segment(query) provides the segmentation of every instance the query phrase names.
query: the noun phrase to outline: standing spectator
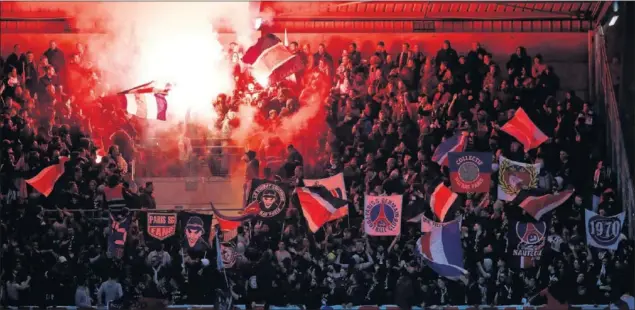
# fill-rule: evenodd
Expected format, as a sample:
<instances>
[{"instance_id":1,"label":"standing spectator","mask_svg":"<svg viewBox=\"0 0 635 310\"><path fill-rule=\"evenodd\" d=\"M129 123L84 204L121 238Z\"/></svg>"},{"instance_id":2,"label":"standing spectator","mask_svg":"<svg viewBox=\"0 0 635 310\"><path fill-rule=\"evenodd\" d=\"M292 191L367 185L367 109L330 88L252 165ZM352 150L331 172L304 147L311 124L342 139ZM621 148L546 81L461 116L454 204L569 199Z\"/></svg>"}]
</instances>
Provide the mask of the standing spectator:
<instances>
[{"instance_id":1,"label":"standing spectator","mask_svg":"<svg viewBox=\"0 0 635 310\"><path fill-rule=\"evenodd\" d=\"M4 67L4 73L5 75L11 72L12 68L18 69L17 70L18 75L22 75L24 67L26 62L26 58L25 54L20 52L20 44L15 44L13 48L13 52L7 57Z\"/></svg>"},{"instance_id":2,"label":"standing spectator","mask_svg":"<svg viewBox=\"0 0 635 310\"><path fill-rule=\"evenodd\" d=\"M110 274L107 281L105 281L100 285L97 296L98 300L98 304L104 306L108 306L111 302L119 299L123 297L123 292L122 285L116 280L116 276L114 274Z\"/></svg>"},{"instance_id":3,"label":"standing spectator","mask_svg":"<svg viewBox=\"0 0 635 310\"><path fill-rule=\"evenodd\" d=\"M153 195L153 182L146 182L146 183L140 198L142 208L152 210L156 209L156 203L155 199Z\"/></svg>"},{"instance_id":4,"label":"standing spectator","mask_svg":"<svg viewBox=\"0 0 635 310\"><path fill-rule=\"evenodd\" d=\"M56 72L62 74L65 67L66 62L64 54L58 47L56 41L51 40L49 45L49 49L44 52L44 54L47 58L49 63L55 68Z\"/></svg>"},{"instance_id":5,"label":"standing spectator","mask_svg":"<svg viewBox=\"0 0 635 310\"><path fill-rule=\"evenodd\" d=\"M451 69L458 63L458 55L456 51L452 48L449 40L445 40L441 49L437 53L435 61L437 69L438 69L441 63L446 62L448 67Z\"/></svg>"},{"instance_id":6,"label":"standing spectator","mask_svg":"<svg viewBox=\"0 0 635 310\"><path fill-rule=\"evenodd\" d=\"M357 44L353 42L349 43L348 56L353 66L354 67L359 66L361 63L362 58L361 54L357 49Z\"/></svg>"},{"instance_id":7,"label":"standing spectator","mask_svg":"<svg viewBox=\"0 0 635 310\"><path fill-rule=\"evenodd\" d=\"M91 293L89 288L88 281L85 279L82 280L81 279L75 293L75 306L81 309L84 308L90 308L92 305Z\"/></svg>"}]
</instances>

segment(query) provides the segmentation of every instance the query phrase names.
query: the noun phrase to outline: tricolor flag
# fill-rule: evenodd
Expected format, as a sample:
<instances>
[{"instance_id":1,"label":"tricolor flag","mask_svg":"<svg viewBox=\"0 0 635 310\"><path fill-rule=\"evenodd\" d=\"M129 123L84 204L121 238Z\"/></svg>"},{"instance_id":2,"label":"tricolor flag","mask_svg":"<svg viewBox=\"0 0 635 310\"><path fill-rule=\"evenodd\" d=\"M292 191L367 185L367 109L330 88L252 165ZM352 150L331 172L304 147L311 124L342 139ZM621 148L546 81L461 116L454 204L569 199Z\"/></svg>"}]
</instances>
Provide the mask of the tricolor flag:
<instances>
[{"instance_id":1,"label":"tricolor flag","mask_svg":"<svg viewBox=\"0 0 635 310\"><path fill-rule=\"evenodd\" d=\"M462 132L461 134L450 137L441 142L437 147L432 157L432 161L436 162L441 166L448 166L448 153L453 152L464 152L467 146L468 142L468 132Z\"/></svg>"},{"instance_id":2,"label":"tricolor flag","mask_svg":"<svg viewBox=\"0 0 635 310\"><path fill-rule=\"evenodd\" d=\"M439 219L442 222L450 209L458 197L459 196L455 193L442 182L440 182L434 189L431 195L430 201L430 205L434 213Z\"/></svg>"},{"instance_id":3,"label":"tricolor flag","mask_svg":"<svg viewBox=\"0 0 635 310\"><path fill-rule=\"evenodd\" d=\"M343 173L339 173L335 175L330 177L319 179L303 179L305 186L310 187L322 186L329 190L333 196L333 197L342 199L347 201L347 194L344 179ZM336 212L331 215L330 221L342 218L348 215L348 208L339 208Z\"/></svg>"},{"instance_id":4,"label":"tricolor flag","mask_svg":"<svg viewBox=\"0 0 635 310\"><path fill-rule=\"evenodd\" d=\"M240 215L236 216L230 216L224 215L217 209L215 207L213 203L210 203L211 208L215 216L215 218L224 220L226 222L237 222L239 223L243 221L248 220L259 215L260 209L258 201L254 201L248 205L241 211L240 210ZM227 224L226 228L231 226L235 224ZM218 222L219 226L222 223Z\"/></svg>"},{"instance_id":5,"label":"tricolor flag","mask_svg":"<svg viewBox=\"0 0 635 310\"><path fill-rule=\"evenodd\" d=\"M162 89L158 89L154 86L154 82L150 82L119 93L118 97L124 108L129 114L134 115L141 118L161 120L165 121L167 117L167 111L168 105L167 94L169 87L169 85Z\"/></svg>"},{"instance_id":6,"label":"tricolor flag","mask_svg":"<svg viewBox=\"0 0 635 310\"><path fill-rule=\"evenodd\" d=\"M314 233L322 227L326 222L330 221L333 214L341 213L340 209L348 209L348 205L347 201L333 196L329 190L324 187L301 187L296 189L296 193L305 218L307 222L309 229Z\"/></svg>"},{"instance_id":7,"label":"tricolor flag","mask_svg":"<svg viewBox=\"0 0 635 310\"><path fill-rule=\"evenodd\" d=\"M24 181L30 185L43 195L48 197L53 190L56 183L59 178L64 174L65 170L65 163L70 159L67 157L59 157L59 162L45 168L39 173L34 177Z\"/></svg>"},{"instance_id":8,"label":"tricolor flag","mask_svg":"<svg viewBox=\"0 0 635 310\"><path fill-rule=\"evenodd\" d=\"M460 221L456 220L439 226L434 226L430 228L430 232L424 233L417 242L417 249L419 253L423 258L427 265L441 276L451 278L457 278L467 273L463 266L463 252L460 231L461 225Z\"/></svg>"},{"instance_id":9,"label":"tricolor flag","mask_svg":"<svg viewBox=\"0 0 635 310\"><path fill-rule=\"evenodd\" d=\"M304 65L299 55L292 54L278 37L272 34L266 34L261 37L256 44L250 47L245 53L242 59L243 63L251 65L253 75L262 85L268 79L268 84L273 84L282 81L287 77L303 69Z\"/></svg>"},{"instance_id":10,"label":"tricolor flag","mask_svg":"<svg viewBox=\"0 0 635 310\"><path fill-rule=\"evenodd\" d=\"M518 108L514 116L505 125L501 127L501 130L512 136L522 144L523 144L525 152L535 148L545 142L548 138L531 120L527 114L522 108Z\"/></svg>"},{"instance_id":11,"label":"tricolor flag","mask_svg":"<svg viewBox=\"0 0 635 310\"><path fill-rule=\"evenodd\" d=\"M344 179L344 175L341 172L337 174L330 177L319 179L303 179L304 183L307 187L322 186L326 187L335 197L347 200L347 196Z\"/></svg>"},{"instance_id":12,"label":"tricolor flag","mask_svg":"<svg viewBox=\"0 0 635 310\"><path fill-rule=\"evenodd\" d=\"M567 190L553 194L546 193L535 190L522 190L511 203L516 204L535 219L538 220L545 214L553 210L568 200L574 192L574 190Z\"/></svg>"}]
</instances>

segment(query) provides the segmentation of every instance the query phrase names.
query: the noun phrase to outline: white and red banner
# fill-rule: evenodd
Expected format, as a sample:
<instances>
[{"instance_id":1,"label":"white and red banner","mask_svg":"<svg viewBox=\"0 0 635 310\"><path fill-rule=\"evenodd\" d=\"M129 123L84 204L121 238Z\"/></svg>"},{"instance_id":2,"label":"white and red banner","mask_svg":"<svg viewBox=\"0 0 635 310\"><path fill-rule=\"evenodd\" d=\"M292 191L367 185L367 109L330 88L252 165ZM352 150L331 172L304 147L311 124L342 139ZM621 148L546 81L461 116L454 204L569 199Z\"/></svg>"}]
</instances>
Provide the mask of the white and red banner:
<instances>
[{"instance_id":1,"label":"white and red banner","mask_svg":"<svg viewBox=\"0 0 635 310\"><path fill-rule=\"evenodd\" d=\"M501 155L499 158L499 167L498 192L497 190L499 200L510 201L514 200L521 190L526 189L533 189L537 188L538 182L538 174L540 173L541 165L525 163L510 160Z\"/></svg>"}]
</instances>

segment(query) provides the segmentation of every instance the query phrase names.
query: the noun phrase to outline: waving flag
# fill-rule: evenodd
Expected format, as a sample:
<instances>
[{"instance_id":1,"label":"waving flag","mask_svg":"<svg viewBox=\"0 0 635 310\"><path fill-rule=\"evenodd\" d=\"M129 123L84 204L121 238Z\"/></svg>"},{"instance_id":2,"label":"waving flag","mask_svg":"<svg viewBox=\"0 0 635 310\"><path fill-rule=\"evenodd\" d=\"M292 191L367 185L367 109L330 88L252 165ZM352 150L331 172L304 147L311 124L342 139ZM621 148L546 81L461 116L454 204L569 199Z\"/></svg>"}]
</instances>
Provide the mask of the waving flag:
<instances>
[{"instance_id":1,"label":"waving flag","mask_svg":"<svg viewBox=\"0 0 635 310\"><path fill-rule=\"evenodd\" d=\"M167 110L168 106L167 93L169 89L169 85L161 89L156 88L154 82L150 82L122 92L118 96L120 101L127 112L140 118L161 120L165 121L167 117Z\"/></svg>"},{"instance_id":2,"label":"waving flag","mask_svg":"<svg viewBox=\"0 0 635 310\"><path fill-rule=\"evenodd\" d=\"M299 187L296 191L297 196L305 218L307 222L309 229L314 233L327 222L330 220L332 215L339 212L340 209L348 209L348 205L347 201L333 196L329 190L324 187Z\"/></svg>"},{"instance_id":3,"label":"waving flag","mask_svg":"<svg viewBox=\"0 0 635 310\"><path fill-rule=\"evenodd\" d=\"M252 73L257 80L262 84L268 79L269 85L283 80L287 77L303 69L304 65L300 56L290 52L279 38L272 34L265 34L257 42L246 51L242 59L243 63L248 64L252 66Z\"/></svg>"},{"instance_id":4,"label":"waving flag","mask_svg":"<svg viewBox=\"0 0 635 310\"><path fill-rule=\"evenodd\" d=\"M440 182L435 188L431 196L430 205L433 211L440 221L443 221L448 212L458 197L457 193L451 192L453 191L442 183L444 182Z\"/></svg>"},{"instance_id":5,"label":"waving flag","mask_svg":"<svg viewBox=\"0 0 635 310\"><path fill-rule=\"evenodd\" d=\"M364 224L365 233L371 236L396 236L400 234L401 230L401 223L402 205L403 199L402 195L384 196L373 196L365 195Z\"/></svg>"},{"instance_id":6,"label":"waving flag","mask_svg":"<svg viewBox=\"0 0 635 310\"><path fill-rule=\"evenodd\" d=\"M217 235L217 231L213 232L216 236L215 240L216 254L216 258L217 268L220 272L225 266L224 265L222 251L219 239Z\"/></svg>"},{"instance_id":7,"label":"waving flag","mask_svg":"<svg viewBox=\"0 0 635 310\"><path fill-rule=\"evenodd\" d=\"M526 189L533 189L537 188L538 182L538 175L540 172L541 166L538 164L531 164L513 161L508 159L501 155L499 158L498 197L499 200L510 201L514 200L521 190Z\"/></svg>"},{"instance_id":8,"label":"waving flag","mask_svg":"<svg viewBox=\"0 0 635 310\"><path fill-rule=\"evenodd\" d=\"M347 200L347 194L345 186L344 177L343 173L341 172L337 174L330 177L319 179L304 179L304 184L308 187L323 186L327 188L331 192L333 196L342 199Z\"/></svg>"},{"instance_id":9,"label":"waving flag","mask_svg":"<svg viewBox=\"0 0 635 310\"><path fill-rule=\"evenodd\" d=\"M514 116L505 125L501 127L501 130L512 136L521 143L524 147L525 152L537 147L549 139L531 120L527 114L522 108L518 108Z\"/></svg>"},{"instance_id":10,"label":"waving flag","mask_svg":"<svg viewBox=\"0 0 635 310\"><path fill-rule=\"evenodd\" d=\"M536 190L522 190L511 203L515 204L523 209L536 220L540 220L543 215L553 210L568 200L574 192L573 190L568 190L560 192L554 194L542 193Z\"/></svg>"},{"instance_id":11,"label":"waving flag","mask_svg":"<svg viewBox=\"0 0 635 310\"><path fill-rule=\"evenodd\" d=\"M108 238L108 247L107 249L108 253L114 257L120 258L123 257L125 244L128 230L132 221L131 213L128 215L119 219L115 218L111 212L109 215L110 230Z\"/></svg>"},{"instance_id":12,"label":"waving flag","mask_svg":"<svg viewBox=\"0 0 635 310\"><path fill-rule=\"evenodd\" d=\"M453 191L457 193L484 193L489 192L491 180L492 164L492 154L487 152L452 152L448 154L451 185Z\"/></svg>"},{"instance_id":13,"label":"waving flag","mask_svg":"<svg viewBox=\"0 0 635 310\"><path fill-rule=\"evenodd\" d=\"M602 216L590 210L585 210L585 218L586 236L587 244L596 248L611 250L616 250L618 247L622 230L624 225L625 215L625 211L613 216Z\"/></svg>"},{"instance_id":14,"label":"waving flag","mask_svg":"<svg viewBox=\"0 0 635 310\"><path fill-rule=\"evenodd\" d=\"M59 178L64 174L65 170L65 163L70 159L67 157L59 157L59 162L45 168L39 173L34 177L24 181L30 185L44 196L48 197L53 190L56 183Z\"/></svg>"},{"instance_id":15,"label":"waving flag","mask_svg":"<svg viewBox=\"0 0 635 310\"><path fill-rule=\"evenodd\" d=\"M330 177L319 179L304 179L304 184L308 187L323 186L330 191L333 197L342 199L347 201L347 194L344 179L343 173L339 173L335 175ZM348 208L339 208L336 212L331 215L330 221L342 218L348 215Z\"/></svg>"},{"instance_id":16,"label":"waving flag","mask_svg":"<svg viewBox=\"0 0 635 310\"><path fill-rule=\"evenodd\" d=\"M461 225L460 221L456 220L440 226L434 226L430 228L430 232L423 234L417 243L417 248L427 265L441 276L452 278L457 278L467 273L463 266L463 248L462 250L460 231Z\"/></svg>"},{"instance_id":17,"label":"waving flag","mask_svg":"<svg viewBox=\"0 0 635 310\"><path fill-rule=\"evenodd\" d=\"M512 257L512 267L517 267L524 269L536 267L542 254L546 241L547 226L545 222L527 223L516 222L514 223L510 223L507 235L508 245L508 252Z\"/></svg>"},{"instance_id":18,"label":"waving flag","mask_svg":"<svg viewBox=\"0 0 635 310\"><path fill-rule=\"evenodd\" d=\"M468 141L468 136L467 132L463 132L459 135L455 135L441 142L437 147L432 157L432 160L442 166L448 166L448 153L453 152L462 152L466 149Z\"/></svg>"},{"instance_id":19,"label":"waving flag","mask_svg":"<svg viewBox=\"0 0 635 310\"><path fill-rule=\"evenodd\" d=\"M213 203L209 203L214 214L216 219L218 220L218 224L222 227L226 227L228 229L237 223L241 223L243 221L248 220L255 217L260 213L260 209L259 205L257 201L255 201L246 206L240 213L240 215L236 216L230 216L224 215L217 209L215 207ZM222 224L220 220L223 220Z\"/></svg>"}]
</instances>

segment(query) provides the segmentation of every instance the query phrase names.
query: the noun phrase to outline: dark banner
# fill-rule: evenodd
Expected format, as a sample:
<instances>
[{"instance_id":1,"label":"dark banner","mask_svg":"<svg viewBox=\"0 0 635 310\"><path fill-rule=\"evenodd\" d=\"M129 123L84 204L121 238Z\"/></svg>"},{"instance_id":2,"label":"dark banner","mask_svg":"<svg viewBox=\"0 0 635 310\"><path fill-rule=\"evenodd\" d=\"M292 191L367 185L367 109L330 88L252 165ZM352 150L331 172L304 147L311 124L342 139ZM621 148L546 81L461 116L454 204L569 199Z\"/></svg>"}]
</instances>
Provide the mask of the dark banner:
<instances>
[{"instance_id":1,"label":"dark banner","mask_svg":"<svg viewBox=\"0 0 635 310\"><path fill-rule=\"evenodd\" d=\"M167 213L151 212L147 212L145 219L146 229L146 234L150 237L160 240L164 240L176 234L177 217L177 213Z\"/></svg>"},{"instance_id":2,"label":"dark banner","mask_svg":"<svg viewBox=\"0 0 635 310\"><path fill-rule=\"evenodd\" d=\"M266 219L277 219L285 217L286 209L289 203L289 199L288 186L285 184L281 184L266 180L254 179L251 183L251 187L248 199L248 204L257 203L260 209L259 217Z\"/></svg>"},{"instance_id":3,"label":"dark banner","mask_svg":"<svg viewBox=\"0 0 635 310\"><path fill-rule=\"evenodd\" d=\"M183 230L183 234L182 247L185 249L199 251L204 251L210 248L210 233L212 230L212 215L185 212L181 212L178 214L179 222Z\"/></svg>"},{"instance_id":4,"label":"dark banner","mask_svg":"<svg viewBox=\"0 0 635 310\"><path fill-rule=\"evenodd\" d=\"M451 187L453 192L460 193L482 193L489 192L491 180L492 166L492 154L485 152L452 152L448 154L448 164L450 173Z\"/></svg>"},{"instance_id":5,"label":"dark banner","mask_svg":"<svg viewBox=\"0 0 635 310\"><path fill-rule=\"evenodd\" d=\"M123 257L124 248L128 230L130 226L132 219L130 214L124 217L119 217L115 218L111 212L110 214L110 221L109 225L110 229L110 233L108 239L108 253L113 257L119 258Z\"/></svg>"},{"instance_id":6,"label":"dark banner","mask_svg":"<svg viewBox=\"0 0 635 310\"><path fill-rule=\"evenodd\" d=\"M545 222L528 223L518 222L512 222L509 227L508 234L508 254L511 259L509 260L513 264L509 267L514 267L523 269L535 267L537 266L546 243L547 235L547 226Z\"/></svg>"}]
</instances>

